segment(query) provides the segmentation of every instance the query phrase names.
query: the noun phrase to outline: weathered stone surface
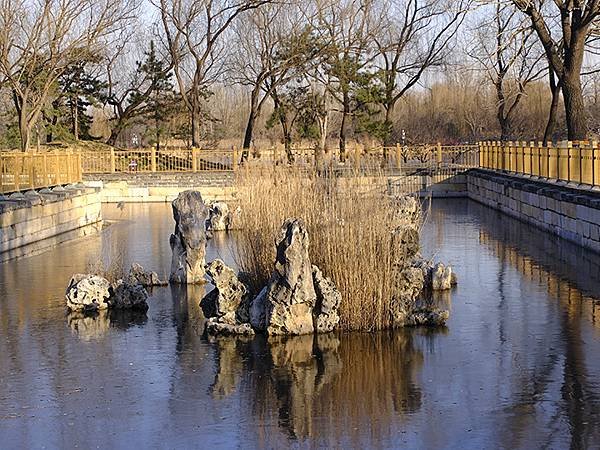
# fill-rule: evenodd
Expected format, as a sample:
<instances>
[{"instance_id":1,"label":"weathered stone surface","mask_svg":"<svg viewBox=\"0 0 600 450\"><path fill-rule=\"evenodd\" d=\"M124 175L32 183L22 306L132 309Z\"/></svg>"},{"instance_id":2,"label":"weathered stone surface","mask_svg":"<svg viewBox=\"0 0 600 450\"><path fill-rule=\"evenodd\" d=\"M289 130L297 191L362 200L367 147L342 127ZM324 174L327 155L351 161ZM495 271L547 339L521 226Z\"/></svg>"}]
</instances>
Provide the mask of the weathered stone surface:
<instances>
[{"instance_id":1,"label":"weathered stone surface","mask_svg":"<svg viewBox=\"0 0 600 450\"><path fill-rule=\"evenodd\" d=\"M66 291L66 295L67 307L72 311L80 311L89 312L109 308L108 300L111 294L111 286L108 280L100 276L88 274L74 274L70 281Z\"/></svg>"},{"instance_id":2,"label":"weathered stone surface","mask_svg":"<svg viewBox=\"0 0 600 450\"><path fill-rule=\"evenodd\" d=\"M340 305L342 296L331 279L324 276L321 271L317 266L313 265L312 268L313 282L316 295L316 303L313 313L315 320L316 331L319 333L326 333L334 330L338 324L340 320L338 313L338 309Z\"/></svg>"},{"instance_id":3,"label":"weathered stone surface","mask_svg":"<svg viewBox=\"0 0 600 450\"><path fill-rule=\"evenodd\" d=\"M444 326L449 317L449 313L447 310L443 310L436 308L421 308L413 311L408 315L404 326Z\"/></svg>"},{"instance_id":4,"label":"weathered stone surface","mask_svg":"<svg viewBox=\"0 0 600 450\"><path fill-rule=\"evenodd\" d=\"M145 287L158 286L167 285L167 282L160 279L156 272L150 271L146 271L141 265L137 263L132 263L129 273L127 277L127 281L131 284L139 284Z\"/></svg>"},{"instance_id":5,"label":"weathered stone surface","mask_svg":"<svg viewBox=\"0 0 600 450\"><path fill-rule=\"evenodd\" d=\"M431 278L431 286L433 290L446 290L451 289L452 285L452 270L450 266L446 266L442 263L437 263L434 267L432 271Z\"/></svg>"},{"instance_id":6,"label":"weathered stone surface","mask_svg":"<svg viewBox=\"0 0 600 450\"><path fill-rule=\"evenodd\" d=\"M208 207L209 211L209 216L206 222L206 230L210 232L219 231L228 231L235 228L237 220L236 220L240 213L240 208L231 209L227 203L218 201L209 203Z\"/></svg>"},{"instance_id":7,"label":"weathered stone surface","mask_svg":"<svg viewBox=\"0 0 600 450\"><path fill-rule=\"evenodd\" d=\"M221 322L231 324L249 322L247 298L248 290L244 284L238 279L234 271L223 263L219 258L206 265L206 271L215 287L215 288L204 297L201 302L202 309L207 317L216 317Z\"/></svg>"},{"instance_id":8,"label":"weathered stone surface","mask_svg":"<svg viewBox=\"0 0 600 450\"><path fill-rule=\"evenodd\" d=\"M129 309L142 311L146 311L148 308L147 300L148 298L148 294L145 288L139 284L131 284L122 280L118 280L113 287L113 293L109 299L109 304L110 308L119 309Z\"/></svg>"},{"instance_id":9,"label":"weathered stone surface","mask_svg":"<svg viewBox=\"0 0 600 450\"><path fill-rule=\"evenodd\" d=\"M215 335L241 335L250 336L255 334L254 330L249 323L234 323L234 324L222 322L217 318L209 318L206 324L206 330L208 334Z\"/></svg>"},{"instance_id":10,"label":"weathered stone surface","mask_svg":"<svg viewBox=\"0 0 600 450\"><path fill-rule=\"evenodd\" d=\"M251 322L254 327L260 330L266 329L267 333L272 335L287 334L308 334L314 331L312 311L316 301L316 295L313 283L312 270L308 252L309 240L307 231L302 221L298 219L288 219L284 222L277 239L277 252L275 268L268 285L252 302L251 311Z\"/></svg>"},{"instance_id":11,"label":"weathered stone surface","mask_svg":"<svg viewBox=\"0 0 600 450\"><path fill-rule=\"evenodd\" d=\"M172 251L172 257L170 281L176 283L199 283L204 282L204 273L206 236L205 223L208 216L208 211L202 199L200 192L196 191L184 191L172 202L173 216L176 223L174 232L170 238L170 244Z\"/></svg>"}]
</instances>

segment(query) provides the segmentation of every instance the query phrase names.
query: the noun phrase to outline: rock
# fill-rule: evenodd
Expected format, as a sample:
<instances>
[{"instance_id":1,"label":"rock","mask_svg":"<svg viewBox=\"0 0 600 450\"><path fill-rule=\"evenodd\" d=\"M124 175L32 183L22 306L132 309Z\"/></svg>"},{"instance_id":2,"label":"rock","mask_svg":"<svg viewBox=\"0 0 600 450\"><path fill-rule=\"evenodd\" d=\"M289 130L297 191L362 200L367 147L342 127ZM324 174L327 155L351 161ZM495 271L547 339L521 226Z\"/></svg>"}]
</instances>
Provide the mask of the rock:
<instances>
[{"instance_id":1,"label":"rock","mask_svg":"<svg viewBox=\"0 0 600 450\"><path fill-rule=\"evenodd\" d=\"M277 252L275 268L268 285L252 302L250 310L250 319L253 326L260 330L266 330L269 335L289 334L296 335L313 333L314 329L312 312L316 302L316 295L313 283L312 270L308 252L309 242L308 234L303 222L298 219L287 219L280 230L276 246Z\"/></svg>"},{"instance_id":2,"label":"rock","mask_svg":"<svg viewBox=\"0 0 600 450\"><path fill-rule=\"evenodd\" d=\"M206 222L206 229L212 231L227 231L232 228L233 222L234 212L231 211L227 203L215 201L210 203L208 206L209 210L209 216Z\"/></svg>"},{"instance_id":3,"label":"rock","mask_svg":"<svg viewBox=\"0 0 600 450\"><path fill-rule=\"evenodd\" d=\"M406 321L404 326L444 326L449 317L449 311L435 308L422 308L411 312Z\"/></svg>"},{"instance_id":4,"label":"rock","mask_svg":"<svg viewBox=\"0 0 600 450\"><path fill-rule=\"evenodd\" d=\"M223 263L221 259L216 259L206 266L206 272L210 277L215 288L202 299L201 304L204 312L207 317L216 317L221 322L233 325L237 323L249 322L247 299L248 290L244 284L238 279L234 271Z\"/></svg>"},{"instance_id":5,"label":"rock","mask_svg":"<svg viewBox=\"0 0 600 450\"><path fill-rule=\"evenodd\" d=\"M106 309L109 305L108 300L111 294L111 286L108 280L100 276L88 274L75 274L71 279L65 294L68 308L72 311L79 311L88 312Z\"/></svg>"},{"instance_id":6,"label":"rock","mask_svg":"<svg viewBox=\"0 0 600 450\"><path fill-rule=\"evenodd\" d=\"M131 284L139 284L145 287L161 286L169 284L166 281L160 280L156 272L150 271L146 271L141 265L137 263L132 263L129 273L127 277L127 282Z\"/></svg>"},{"instance_id":7,"label":"rock","mask_svg":"<svg viewBox=\"0 0 600 450\"><path fill-rule=\"evenodd\" d=\"M451 289L452 285L452 270L450 266L446 266L441 263L437 263L434 267L431 273L431 286L432 290L436 291L443 290L447 290Z\"/></svg>"},{"instance_id":8,"label":"rock","mask_svg":"<svg viewBox=\"0 0 600 450\"><path fill-rule=\"evenodd\" d=\"M317 266L313 265L312 270L313 282L316 295L316 302L313 314L315 318L316 332L323 333L333 331L339 323L340 318L338 314L338 309L342 298L341 294L331 279L324 277L321 271Z\"/></svg>"},{"instance_id":9,"label":"rock","mask_svg":"<svg viewBox=\"0 0 600 450\"><path fill-rule=\"evenodd\" d=\"M458 282L456 273L453 271L452 270L451 277L451 284L452 286L456 286Z\"/></svg>"},{"instance_id":10,"label":"rock","mask_svg":"<svg viewBox=\"0 0 600 450\"><path fill-rule=\"evenodd\" d=\"M217 318L209 318L206 324L206 330L208 334L215 335L237 335L250 336L255 334L253 329L249 323L235 324L226 323L222 322Z\"/></svg>"},{"instance_id":11,"label":"rock","mask_svg":"<svg viewBox=\"0 0 600 450\"><path fill-rule=\"evenodd\" d=\"M416 267L410 263L398 266L395 281L395 291L392 302L391 313L394 326L405 326L409 321L410 314L415 310L417 300L425 285L425 279L423 271L420 267Z\"/></svg>"},{"instance_id":12,"label":"rock","mask_svg":"<svg viewBox=\"0 0 600 450\"><path fill-rule=\"evenodd\" d=\"M183 192L172 202L173 216L176 223L174 232L170 238L170 244L172 251L172 257L170 281L176 283L190 284L204 282L204 274L206 235L205 224L209 213L203 202L200 192L187 190Z\"/></svg>"},{"instance_id":13,"label":"rock","mask_svg":"<svg viewBox=\"0 0 600 450\"><path fill-rule=\"evenodd\" d=\"M148 308L147 300L148 298L148 294L145 288L139 284L133 284L119 279L112 288L113 292L109 300L109 304L110 308L119 309L129 309L142 311L146 311Z\"/></svg>"},{"instance_id":14,"label":"rock","mask_svg":"<svg viewBox=\"0 0 600 450\"><path fill-rule=\"evenodd\" d=\"M397 227L393 232L392 239L392 245L396 259L401 264L418 255L420 250L420 238L418 228L412 223L408 223Z\"/></svg>"}]
</instances>

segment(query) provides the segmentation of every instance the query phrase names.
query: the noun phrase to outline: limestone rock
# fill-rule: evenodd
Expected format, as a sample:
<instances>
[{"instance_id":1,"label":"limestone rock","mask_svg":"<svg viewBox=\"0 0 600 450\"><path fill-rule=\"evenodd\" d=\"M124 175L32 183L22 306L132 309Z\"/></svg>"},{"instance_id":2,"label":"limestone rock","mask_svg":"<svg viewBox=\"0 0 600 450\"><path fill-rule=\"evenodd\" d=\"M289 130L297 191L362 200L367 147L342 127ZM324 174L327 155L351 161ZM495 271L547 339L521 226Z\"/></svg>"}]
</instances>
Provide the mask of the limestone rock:
<instances>
[{"instance_id":1,"label":"limestone rock","mask_svg":"<svg viewBox=\"0 0 600 450\"><path fill-rule=\"evenodd\" d=\"M100 310L108 308L108 300L111 294L111 286L108 280L100 276L88 274L74 274L70 281L65 294L68 308L72 311L79 311L88 312Z\"/></svg>"},{"instance_id":2,"label":"limestone rock","mask_svg":"<svg viewBox=\"0 0 600 450\"><path fill-rule=\"evenodd\" d=\"M248 322L249 318L248 315L246 298L248 293L248 289L237 277L234 271L224 264L223 260L217 259L206 265L206 272L210 277L215 288L202 299L201 305L207 317L216 317L221 322L233 325L237 323Z\"/></svg>"},{"instance_id":3,"label":"limestone rock","mask_svg":"<svg viewBox=\"0 0 600 450\"><path fill-rule=\"evenodd\" d=\"M236 219L240 213L240 208L238 207L232 211L228 204L224 202L215 201L210 203L208 206L209 212L209 216L206 222L206 230L211 232L218 231L228 231L234 228L236 223Z\"/></svg>"},{"instance_id":4,"label":"limestone rock","mask_svg":"<svg viewBox=\"0 0 600 450\"><path fill-rule=\"evenodd\" d=\"M173 216L176 223L174 232L170 238L170 244L172 251L172 257L170 281L176 283L190 284L204 282L204 274L206 235L205 223L208 216L208 211L202 199L200 192L187 190L183 192L172 202Z\"/></svg>"},{"instance_id":5,"label":"limestone rock","mask_svg":"<svg viewBox=\"0 0 600 450\"><path fill-rule=\"evenodd\" d=\"M145 288L139 284L132 284L122 280L118 280L113 287L113 293L109 299L109 304L110 308L119 309L129 309L142 311L146 311L148 308L147 300L148 298L148 294Z\"/></svg>"},{"instance_id":6,"label":"limestone rock","mask_svg":"<svg viewBox=\"0 0 600 450\"><path fill-rule=\"evenodd\" d=\"M420 308L411 312L406 321L405 326L444 326L449 317L449 311L435 308Z\"/></svg>"},{"instance_id":7,"label":"limestone rock","mask_svg":"<svg viewBox=\"0 0 600 450\"><path fill-rule=\"evenodd\" d=\"M255 334L253 329L249 323L241 323L234 324L222 322L216 318L209 318L206 324L206 330L208 334L215 335L236 335L251 336Z\"/></svg>"},{"instance_id":8,"label":"limestone rock","mask_svg":"<svg viewBox=\"0 0 600 450\"><path fill-rule=\"evenodd\" d=\"M168 285L167 281L160 280L156 272L150 271L146 271L141 265L137 263L132 263L129 273L127 277L127 281L131 284L139 284L145 287L158 286Z\"/></svg>"},{"instance_id":9,"label":"limestone rock","mask_svg":"<svg viewBox=\"0 0 600 450\"><path fill-rule=\"evenodd\" d=\"M342 298L341 294L331 279L324 276L321 271L317 266L313 265L312 270L313 281L316 295L316 302L313 314L315 316L316 332L323 333L333 331L338 324L340 319L338 313L338 309Z\"/></svg>"},{"instance_id":10,"label":"limestone rock","mask_svg":"<svg viewBox=\"0 0 600 450\"><path fill-rule=\"evenodd\" d=\"M431 286L434 291L445 290L451 289L452 285L452 270L450 266L446 266L442 263L437 263L434 267L431 274Z\"/></svg>"},{"instance_id":11,"label":"limestone rock","mask_svg":"<svg viewBox=\"0 0 600 450\"><path fill-rule=\"evenodd\" d=\"M313 283L312 270L308 252L309 242L308 234L303 222L298 219L287 219L283 224L276 242L276 259L275 268L268 285L253 301L251 307L251 322L254 327L260 330L266 330L269 335L289 334L297 335L312 333L314 329L312 312L316 302L316 295Z\"/></svg>"}]
</instances>

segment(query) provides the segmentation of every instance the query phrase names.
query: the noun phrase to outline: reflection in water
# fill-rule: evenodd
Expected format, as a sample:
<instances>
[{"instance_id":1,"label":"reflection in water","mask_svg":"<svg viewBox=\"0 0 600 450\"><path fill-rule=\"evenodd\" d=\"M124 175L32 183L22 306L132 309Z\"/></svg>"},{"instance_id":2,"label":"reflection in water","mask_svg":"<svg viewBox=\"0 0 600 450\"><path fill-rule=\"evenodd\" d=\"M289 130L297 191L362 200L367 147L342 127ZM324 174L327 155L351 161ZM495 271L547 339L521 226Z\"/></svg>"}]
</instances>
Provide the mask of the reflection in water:
<instances>
[{"instance_id":1,"label":"reflection in water","mask_svg":"<svg viewBox=\"0 0 600 450\"><path fill-rule=\"evenodd\" d=\"M421 329L372 334L336 334L314 337L206 340L203 336L204 320L199 304L208 286L168 286L152 290L146 317L100 313L97 317L65 316L64 290L72 273L84 271L89 261L101 257L109 260L121 252L126 268L134 260L164 276L170 265L169 235L173 227L170 205L126 205L123 210L108 206L103 217L115 222L101 233L36 256L0 264L0 433L3 448L75 447L86 448L188 448L333 448L593 448L600 439L600 346L597 304L600 287L600 256L561 241L470 201L435 202L423 233L424 254L452 264L460 281L450 298L444 292L433 300L452 310L447 330L434 331ZM231 236L220 235L208 242L207 261L219 257L231 265Z\"/></svg>"},{"instance_id":2,"label":"reflection in water","mask_svg":"<svg viewBox=\"0 0 600 450\"><path fill-rule=\"evenodd\" d=\"M70 328L77 337L84 341L88 341L100 339L108 332L111 327L116 328L121 330L125 330L133 326L143 326L147 321L146 312L127 310L101 310L93 312L88 312L72 311L67 314L67 321Z\"/></svg>"},{"instance_id":3,"label":"reflection in water","mask_svg":"<svg viewBox=\"0 0 600 450\"><path fill-rule=\"evenodd\" d=\"M332 443L347 439L353 442L360 442L366 431L357 426L365 421L370 423L371 431L383 439L392 435L396 417L420 410L422 394L416 377L423 364L423 353L414 345L415 335L414 330L400 330L395 332L371 334L361 333L337 335L333 334L269 338L258 336L251 338L211 338L217 351L217 371L211 390L214 397L220 399L240 391L249 396L246 400L260 423L268 424L273 405L277 405L277 422L290 438L297 439L311 438ZM431 338L438 332L431 330L421 330L421 337ZM350 428L348 422L357 425Z\"/></svg>"}]
</instances>

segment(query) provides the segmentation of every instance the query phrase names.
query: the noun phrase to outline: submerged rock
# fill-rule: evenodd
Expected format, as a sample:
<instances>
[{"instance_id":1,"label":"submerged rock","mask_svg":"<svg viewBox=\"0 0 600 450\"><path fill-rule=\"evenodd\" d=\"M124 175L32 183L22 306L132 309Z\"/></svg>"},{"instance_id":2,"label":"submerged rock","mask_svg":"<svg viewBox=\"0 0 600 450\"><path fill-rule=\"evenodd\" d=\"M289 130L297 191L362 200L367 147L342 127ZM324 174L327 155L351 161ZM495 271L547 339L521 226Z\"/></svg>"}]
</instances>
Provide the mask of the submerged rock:
<instances>
[{"instance_id":1,"label":"submerged rock","mask_svg":"<svg viewBox=\"0 0 600 450\"><path fill-rule=\"evenodd\" d=\"M200 192L187 190L183 192L172 202L173 216L176 223L174 232L170 238L170 244L172 251L172 257L170 281L176 283L190 284L204 282L205 272L204 268L205 260L206 231L205 227L208 211L202 199Z\"/></svg>"},{"instance_id":2,"label":"submerged rock","mask_svg":"<svg viewBox=\"0 0 600 450\"><path fill-rule=\"evenodd\" d=\"M222 322L217 318L209 318L206 324L206 330L208 334L213 335L240 335L251 336L255 334L254 330L249 323L235 323L233 324Z\"/></svg>"},{"instance_id":3,"label":"submerged rock","mask_svg":"<svg viewBox=\"0 0 600 450\"><path fill-rule=\"evenodd\" d=\"M140 284L132 284L126 281L118 280L112 287L113 292L109 299L109 307L115 309L129 309L141 311L146 311L148 308L147 300L148 298L148 294L145 288Z\"/></svg>"},{"instance_id":4,"label":"submerged rock","mask_svg":"<svg viewBox=\"0 0 600 450\"><path fill-rule=\"evenodd\" d=\"M104 278L97 275L87 274L74 274L70 281L65 294L66 298L67 306L71 311L77 311L90 312L105 309L109 306L108 300L111 294L111 286L109 281Z\"/></svg>"},{"instance_id":5,"label":"submerged rock","mask_svg":"<svg viewBox=\"0 0 600 450\"><path fill-rule=\"evenodd\" d=\"M268 284L252 302L250 313L252 326L271 335L281 335L290 334L295 335L308 334L314 332L313 319L313 311L316 301L316 292L313 284L312 269L308 252L309 244L308 233L301 219L288 219L284 222L277 239L277 253L274 271Z\"/></svg>"},{"instance_id":6,"label":"submerged rock","mask_svg":"<svg viewBox=\"0 0 600 450\"><path fill-rule=\"evenodd\" d=\"M146 271L141 265L137 263L132 263L129 273L126 279L131 284L139 284L145 287L160 286L166 285L169 283L166 281L160 280L156 272L150 271Z\"/></svg>"}]
</instances>

